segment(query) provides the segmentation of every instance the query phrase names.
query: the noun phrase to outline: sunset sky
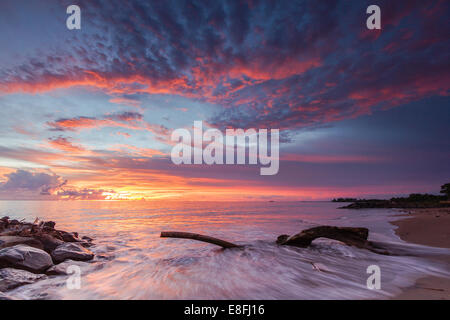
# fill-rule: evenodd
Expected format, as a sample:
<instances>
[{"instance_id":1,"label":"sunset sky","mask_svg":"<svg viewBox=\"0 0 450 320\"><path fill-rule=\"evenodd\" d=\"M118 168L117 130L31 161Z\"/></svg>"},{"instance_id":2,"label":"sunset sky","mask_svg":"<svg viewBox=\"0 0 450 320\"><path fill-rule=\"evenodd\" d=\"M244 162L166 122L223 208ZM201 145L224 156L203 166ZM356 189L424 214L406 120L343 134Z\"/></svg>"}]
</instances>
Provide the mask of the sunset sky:
<instances>
[{"instance_id":1,"label":"sunset sky","mask_svg":"<svg viewBox=\"0 0 450 320\"><path fill-rule=\"evenodd\" d=\"M439 192L439 185L450 182L450 50L449 1L149 1L59 1L55 0L27 1L1 0L0 8L0 199L142 199L225 200L322 200L340 196L381 197L419 192ZM173 165L170 159L170 133L177 128L191 128L195 120L201 120L211 128L280 128L281 138L279 174L272 176L260 176L259 165ZM381 7L382 30L366 29L366 6L375 3ZM81 30L67 30L66 25L66 7L75 3L81 7Z\"/></svg>"}]
</instances>

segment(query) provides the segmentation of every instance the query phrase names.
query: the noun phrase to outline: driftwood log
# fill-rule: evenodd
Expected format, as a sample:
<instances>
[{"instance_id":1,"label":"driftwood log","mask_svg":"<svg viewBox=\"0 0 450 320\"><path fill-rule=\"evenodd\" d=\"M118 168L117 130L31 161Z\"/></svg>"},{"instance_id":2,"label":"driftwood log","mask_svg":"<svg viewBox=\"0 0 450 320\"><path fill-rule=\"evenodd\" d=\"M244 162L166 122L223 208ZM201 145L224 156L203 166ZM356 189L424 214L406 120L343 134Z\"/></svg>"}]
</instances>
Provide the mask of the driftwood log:
<instances>
[{"instance_id":1,"label":"driftwood log","mask_svg":"<svg viewBox=\"0 0 450 320\"><path fill-rule=\"evenodd\" d=\"M366 249L379 254L389 255L390 253L379 243L376 244L368 240L369 230L365 228L343 227L327 226L318 226L303 231L293 236L285 235L278 236L276 243L279 245L285 245L305 248L311 245L312 241L318 238L326 238L340 241L350 246ZM162 232L161 237L179 238L196 240L213 244L220 246L223 248L242 248L243 246L238 245L219 239L199 234L183 232Z\"/></svg>"},{"instance_id":2,"label":"driftwood log","mask_svg":"<svg viewBox=\"0 0 450 320\"><path fill-rule=\"evenodd\" d=\"M369 230L366 228L338 227L330 226L320 226L305 230L293 236L283 235L279 236L277 240L277 244L284 245L288 245L306 248L312 243L312 241L318 238L327 238L340 241L352 246L361 247L365 246L368 238Z\"/></svg>"},{"instance_id":3,"label":"driftwood log","mask_svg":"<svg viewBox=\"0 0 450 320\"><path fill-rule=\"evenodd\" d=\"M238 248L243 247L223 240L212 237L194 233L169 231L167 232L162 232L161 235L162 238L175 238L190 239L209 243L217 245L222 247L223 248Z\"/></svg>"},{"instance_id":4,"label":"driftwood log","mask_svg":"<svg viewBox=\"0 0 450 320\"><path fill-rule=\"evenodd\" d=\"M383 247L381 243L374 243L368 240L369 230L366 228L344 227L325 226L318 226L303 231L293 236L286 235L282 235L277 238L277 244L282 245L296 246L297 247L305 248L311 245L312 241L318 238L326 238L336 240L344 243L347 245L356 247L366 249L378 254L390 255L391 254Z\"/></svg>"}]
</instances>

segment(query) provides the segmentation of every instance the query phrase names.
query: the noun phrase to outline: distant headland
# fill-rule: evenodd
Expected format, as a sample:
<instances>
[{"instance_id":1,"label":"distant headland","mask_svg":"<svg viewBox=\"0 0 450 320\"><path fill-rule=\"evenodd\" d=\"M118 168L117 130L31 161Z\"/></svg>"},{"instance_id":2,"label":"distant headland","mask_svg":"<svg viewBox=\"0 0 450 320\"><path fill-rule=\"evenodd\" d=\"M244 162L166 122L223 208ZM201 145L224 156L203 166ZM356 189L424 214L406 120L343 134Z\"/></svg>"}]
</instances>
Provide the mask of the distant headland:
<instances>
[{"instance_id":1,"label":"distant headland","mask_svg":"<svg viewBox=\"0 0 450 320\"><path fill-rule=\"evenodd\" d=\"M441 195L425 194L411 194L407 197L394 197L390 199L368 199L346 198L337 198L332 200L332 202L351 202L351 204L339 208L348 209L356 209L379 208L402 208L406 209L419 208L437 208L450 207L450 182L441 186Z\"/></svg>"}]
</instances>

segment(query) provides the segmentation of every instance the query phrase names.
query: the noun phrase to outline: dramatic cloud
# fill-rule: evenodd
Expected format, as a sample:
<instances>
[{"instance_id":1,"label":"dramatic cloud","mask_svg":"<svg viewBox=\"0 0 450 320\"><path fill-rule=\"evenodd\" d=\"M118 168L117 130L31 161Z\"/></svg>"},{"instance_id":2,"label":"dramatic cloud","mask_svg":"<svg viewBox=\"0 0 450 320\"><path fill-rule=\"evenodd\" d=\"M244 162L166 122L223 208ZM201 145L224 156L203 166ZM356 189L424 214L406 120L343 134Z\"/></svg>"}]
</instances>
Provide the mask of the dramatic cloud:
<instances>
[{"instance_id":1,"label":"dramatic cloud","mask_svg":"<svg viewBox=\"0 0 450 320\"><path fill-rule=\"evenodd\" d=\"M114 190L110 189L78 188L72 186L68 186L68 181L55 174L50 174L43 172L34 172L20 169L16 171L5 175L6 181L0 184L0 198L8 197L20 199L29 197L36 199L43 196L50 199L73 200L102 200L115 198L119 197Z\"/></svg>"},{"instance_id":2,"label":"dramatic cloud","mask_svg":"<svg viewBox=\"0 0 450 320\"><path fill-rule=\"evenodd\" d=\"M163 94L178 95L215 104L224 108L208 121L218 127L236 126L245 127L276 127L284 129L294 129L313 126L370 113L375 108L389 108L434 95L448 95L450 79L448 28L448 1L425 2L421 1L378 1L383 16L382 31L367 30L365 25L367 2L322 1L217 1L205 3L201 1L135 1L125 3L113 1L82 2L84 24L88 30L74 40L68 48L61 47L0 71L0 90L6 93L21 91L38 92L77 86L94 87L111 95L114 103L137 104L136 100L124 97L134 94ZM130 118L113 115L102 119L83 117L72 119L62 119L50 124L55 130L70 130L115 125L124 127L133 126L139 119L130 114Z\"/></svg>"},{"instance_id":3,"label":"dramatic cloud","mask_svg":"<svg viewBox=\"0 0 450 320\"><path fill-rule=\"evenodd\" d=\"M47 123L51 131L77 131L89 129L100 129L104 127L115 127L133 130L145 130L154 134L157 141L168 143L171 131L166 127L162 125L147 123L142 114L135 112L124 112L122 113L112 114L99 117L86 117L82 116L71 118L63 118ZM75 146L65 139L60 138L55 140L49 140L54 147L67 148L67 150L75 151L81 147Z\"/></svg>"},{"instance_id":4,"label":"dramatic cloud","mask_svg":"<svg viewBox=\"0 0 450 320\"><path fill-rule=\"evenodd\" d=\"M50 138L49 140L49 144L54 148L64 151L68 152L77 153L84 152L85 150L84 148L78 145L75 145L68 140L68 138L66 138L59 136L61 137L54 138Z\"/></svg>"},{"instance_id":5,"label":"dramatic cloud","mask_svg":"<svg viewBox=\"0 0 450 320\"><path fill-rule=\"evenodd\" d=\"M74 118L68 118L59 119L53 122L48 122L47 124L52 130L57 131L73 131L83 129L88 129L104 127L121 127L133 129L141 129L141 123L143 119L142 114L134 112L125 112L117 114L107 115L100 118L90 117L84 117L82 116Z\"/></svg>"},{"instance_id":6,"label":"dramatic cloud","mask_svg":"<svg viewBox=\"0 0 450 320\"><path fill-rule=\"evenodd\" d=\"M321 199L351 193L429 191L449 176L449 101L450 77L448 23L449 1L376 1L382 12L382 30L368 30L365 23L369 1L264 0L216 1L186 0L144 1L79 0L83 21L81 30L68 31L63 18L70 0L46 1L38 6L2 0L3 26L8 27L0 39L0 172L5 178L0 188L4 194L42 193L65 199L114 199L128 196L155 198L195 194L198 199L206 199L205 194L261 197L273 195ZM281 128L280 173L272 177L260 177L256 166L175 166L168 156L171 128L191 128L193 120L203 120L209 128ZM18 170L44 167L58 173ZM59 175L69 179L68 186Z\"/></svg>"},{"instance_id":7,"label":"dramatic cloud","mask_svg":"<svg viewBox=\"0 0 450 320\"><path fill-rule=\"evenodd\" d=\"M108 195L111 195L115 193L115 192L111 190L93 189L84 188L79 190L74 189L58 191L57 194L58 198L66 200L104 200L108 198Z\"/></svg>"},{"instance_id":8,"label":"dramatic cloud","mask_svg":"<svg viewBox=\"0 0 450 320\"><path fill-rule=\"evenodd\" d=\"M61 177L54 174L50 174L41 172L32 172L24 170L18 170L4 176L8 179L4 183L0 184L0 191L21 191L19 190L38 191L42 195L50 195L52 191L61 187L65 185L67 181L62 179Z\"/></svg>"}]
</instances>

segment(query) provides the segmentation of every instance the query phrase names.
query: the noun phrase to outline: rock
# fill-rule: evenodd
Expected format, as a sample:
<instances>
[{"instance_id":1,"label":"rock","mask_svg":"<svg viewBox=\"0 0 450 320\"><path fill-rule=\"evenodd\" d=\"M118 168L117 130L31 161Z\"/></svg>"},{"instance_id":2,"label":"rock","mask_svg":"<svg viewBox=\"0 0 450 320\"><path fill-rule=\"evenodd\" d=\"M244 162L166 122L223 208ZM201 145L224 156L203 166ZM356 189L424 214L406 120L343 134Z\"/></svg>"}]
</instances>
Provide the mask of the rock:
<instances>
[{"instance_id":1,"label":"rock","mask_svg":"<svg viewBox=\"0 0 450 320\"><path fill-rule=\"evenodd\" d=\"M43 249L43 246L41 242L31 237L10 236L0 236L0 248L3 248L10 247L15 245L22 244L26 245L40 249Z\"/></svg>"},{"instance_id":2,"label":"rock","mask_svg":"<svg viewBox=\"0 0 450 320\"><path fill-rule=\"evenodd\" d=\"M54 228L56 224L56 223L52 221L48 221L44 223L43 222L43 227L47 227L53 229L54 229Z\"/></svg>"},{"instance_id":3,"label":"rock","mask_svg":"<svg viewBox=\"0 0 450 320\"><path fill-rule=\"evenodd\" d=\"M88 261L93 259L94 255L91 251L87 249L76 243L69 242L61 245L56 248L51 254L54 261L58 263L63 261L67 259L70 259L78 261Z\"/></svg>"},{"instance_id":4,"label":"rock","mask_svg":"<svg viewBox=\"0 0 450 320\"><path fill-rule=\"evenodd\" d=\"M94 241L93 240L93 239L87 236L83 236L82 239L83 240L90 242Z\"/></svg>"},{"instance_id":5,"label":"rock","mask_svg":"<svg viewBox=\"0 0 450 320\"><path fill-rule=\"evenodd\" d=\"M33 283L39 280L46 278L46 275L40 274L35 274L24 270L20 270L11 268L0 269L0 291L6 291L11 290L20 286Z\"/></svg>"},{"instance_id":6,"label":"rock","mask_svg":"<svg viewBox=\"0 0 450 320\"><path fill-rule=\"evenodd\" d=\"M67 260L63 262L48 269L46 272L47 275L68 275L67 270L70 266L74 265L79 266L85 262L81 262L72 260Z\"/></svg>"},{"instance_id":7,"label":"rock","mask_svg":"<svg viewBox=\"0 0 450 320\"><path fill-rule=\"evenodd\" d=\"M90 248L90 247L94 246L94 244L90 242L84 241L79 242L77 243L86 248Z\"/></svg>"},{"instance_id":8,"label":"rock","mask_svg":"<svg viewBox=\"0 0 450 320\"><path fill-rule=\"evenodd\" d=\"M64 241L58 239L48 234L43 233L34 235L34 238L38 239L40 242L43 248L46 252L50 253L56 249L60 245L64 244Z\"/></svg>"},{"instance_id":9,"label":"rock","mask_svg":"<svg viewBox=\"0 0 450 320\"><path fill-rule=\"evenodd\" d=\"M61 236L63 241L66 242L77 242L79 241L73 233L66 232L64 231L60 231Z\"/></svg>"},{"instance_id":10,"label":"rock","mask_svg":"<svg viewBox=\"0 0 450 320\"><path fill-rule=\"evenodd\" d=\"M52 233L54 230L55 229L47 226L43 226L42 228L42 232L43 231L47 233Z\"/></svg>"},{"instance_id":11,"label":"rock","mask_svg":"<svg viewBox=\"0 0 450 320\"><path fill-rule=\"evenodd\" d=\"M59 240L63 241L63 238L60 231L54 230L50 231L52 232L48 232L48 234Z\"/></svg>"},{"instance_id":12,"label":"rock","mask_svg":"<svg viewBox=\"0 0 450 320\"><path fill-rule=\"evenodd\" d=\"M32 247L25 245L16 245L12 247L6 248L0 250L0 267L10 267L30 271L35 273L39 273L43 272L53 265L52 259L50 255L46 252L40 249Z\"/></svg>"},{"instance_id":13,"label":"rock","mask_svg":"<svg viewBox=\"0 0 450 320\"><path fill-rule=\"evenodd\" d=\"M9 224L9 218L10 217L6 216L0 219L0 226L3 228L7 228Z\"/></svg>"}]
</instances>

